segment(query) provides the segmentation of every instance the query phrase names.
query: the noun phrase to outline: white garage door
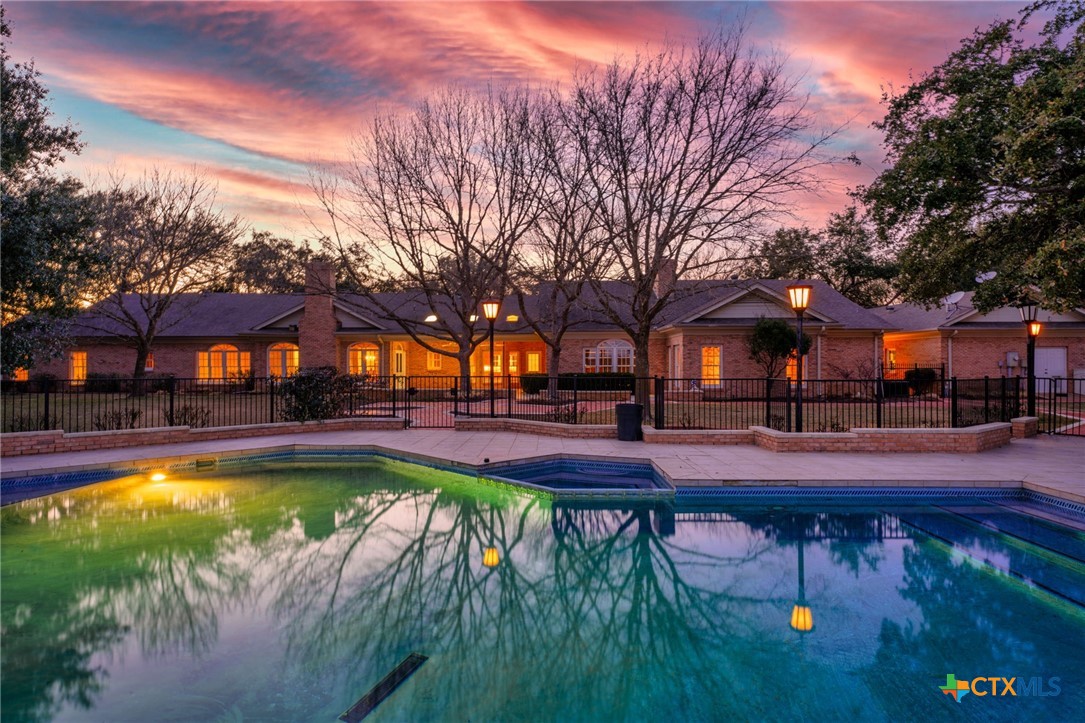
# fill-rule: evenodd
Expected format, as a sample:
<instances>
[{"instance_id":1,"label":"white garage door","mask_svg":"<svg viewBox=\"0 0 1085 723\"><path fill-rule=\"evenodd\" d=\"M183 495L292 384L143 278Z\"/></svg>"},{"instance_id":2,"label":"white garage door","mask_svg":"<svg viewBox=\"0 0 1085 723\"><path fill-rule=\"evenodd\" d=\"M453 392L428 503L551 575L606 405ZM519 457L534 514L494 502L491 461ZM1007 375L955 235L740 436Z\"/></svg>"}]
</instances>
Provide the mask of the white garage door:
<instances>
[{"instance_id":1,"label":"white garage door","mask_svg":"<svg viewBox=\"0 0 1085 723\"><path fill-rule=\"evenodd\" d=\"M1056 378L1061 379L1056 384L1056 393L1066 394L1067 360L1067 349L1063 347L1037 347L1035 351L1036 377L1041 379ZM1051 388L1049 382L1042 382L1038 390L1047 391Z\"/></svg>"}]
</instances>

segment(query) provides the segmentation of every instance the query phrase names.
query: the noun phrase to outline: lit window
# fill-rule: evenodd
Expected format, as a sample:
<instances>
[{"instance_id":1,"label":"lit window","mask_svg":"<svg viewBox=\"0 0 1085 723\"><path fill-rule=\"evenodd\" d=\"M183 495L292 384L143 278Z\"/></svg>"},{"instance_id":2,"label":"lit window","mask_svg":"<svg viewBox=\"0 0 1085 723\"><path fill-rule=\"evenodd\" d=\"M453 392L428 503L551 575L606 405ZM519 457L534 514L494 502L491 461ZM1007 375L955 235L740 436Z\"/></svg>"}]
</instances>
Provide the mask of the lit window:
<instances>
[{"instance_id":1,"label":"lit window","mask_svg":"<svg viewBox=\"0 0 1085 723\"><path fill-rule=\"evenodd\" d=\"M268 365L269 375L284 378L296 374L299 368L300 356L300 351L297 345L290 343L275 343L269 349L269 358Z\"/></svg>"},{"instance_id":2,"label":"lit window","mask_svg":"<svg viewBox=\"0 0 1085 723\"><path fill-rule=\"evenodd\" d=\"M84 351L75 351L70 353L69 366L69 376L70 380L81 383L86 380L88 364L88 354Z\"/></svg>"},{"instance_id":3,"label":"lit window","mask_svg":"<svg viewBox=\"0 0 1085 723\"><path fill-rule=\"evenodd\" d=\"M519 375L519 352L510 352L508 355L508 373L511 375Z\"/></svg>"},{"instance_id":4,"label":"lit window","mask_svg":"<svg viewBox=\"0 0 1085 723\"><path fill-rule=\"evenodd\" d=\"M211 347L209 351L197 353L197 378L201 380L223 380L234 379L248 374L251 369L250 353L246 351L239 351L235 346L227 344L219 344Z\"/></svg>"},{"instance_id":5,"label":"lit window","mask_svg":"<svg viewBox=\"0 0 1085 723\"><path fill-rule=\"evenodd\" d=\"M718 382L721 378L721 348L717 346L707 346L702 347L701 374L702 379L713 382Z\"/></svg>"},{"instance_id":6,"label":"lit window","mask_svg":"<svg viewBox=\"0 0 1085 723\"><path fill-rule=\"evenodd\" d=\"M365 375L374 376L379 375L379 349L374 343L354 343L348 349L350 375Z\"/></svg>"},{"instance_id":7,"label":"lit window","mask_svg":"<svg viewBox=\"0 0 1085 723\"><path fill-rule=\"evenodd\" d=\"M786 378L790 380L797 380L797 370L798 372L795 355L792 355L788 358L785 373ZM809 356L805 355L803 358L803 368L804 386L808 377L807 371L809 364Z\"/></svg>"},{"instance_id":8,"label":"lit window","mask_svg":"<svg viewBox=\"0 0 1085 723\"><path fill-rule=\"evenodd\" d=\"M438 371L442 369L442 361L443 355L432 351L427 351L427 370L432 371Z\"/></svg>"},{"instance_id":9,"label":"lit window","mask_svg":"<svg viewBox=\"0 0 1085 723\"><path fill-rule=\"evenodd\" d=\"M436 314L429 314L429 315L425 317L425 322L430 323L437 322L438 318Z\"/></svg>"},{"instance_id":10,"label":"lit window","mask_svg":"<svg viewBox=\"0 0 1085 723\"><path fill-rule=\"evenodd\" d=\"M896 350L893 348L889 348L885 350L886 361L886 365L889 370L894 370L896 367Z\"/></svg>"},{"instance_id":11,"label":"lit window","mask_svg":"<svg viewBox=\"0 0 1085 723\"><path fill-rule=\"evenodd\" d=\"M405 347L402 343L397 342L393 344L393 373L396 375L405 375L407 366L407 353Z\"/></svg>"},{"instance_id":12,"label":"lit window","mask_svg":"<svg viewBox=\"0 0 1085 723\"><path fill-rule=\"evenodd\" d=\"M630 343L620 340L609 340L600 343L597 347L584 349L584 373L631 373L633 369L633 348Z\"/></svg>"},{"instance_id":13,"label":"lit window","mask_svg":"<svg viewBox=\"0 0 1085 723\"><path fill-rule=\"evenodd\" d=\"M515 314L510 314L506 316L506 321L511 323L518 322L519 320L519 316Z\"/></svg>"},{"instance_id":14,"label":"lit window","mask_svg":"<svg viewBox=\"0 0 1085 723\"><path fill-rule=\"evenodd\" d=\"M16 368L13 372L12 377L13 381L28 381L29 377L28 370L24 368Z\"/></svg>"},{"instance_id":15,"label":"lit window","mask_svg":"<svg viewBox=\"0 0 1085 723\"><path fill-rule=\"evenodd\" d=\"M148 352L147 357L145 361L144 368L145 371L153 371L155 367L155 363L154 356L153 352Z\"/></svg>"},{"instance_id":16,"label":"lit window","mask_svg":"<svg viewBox=\"0 0 1085 723\"><path fill-rule=\"evenodd\" d=\"M527 352L527 372L532 373L536 373L541 372L541 354L538 352Z\"/></svg>"},{"instance_id":17,"label":"lit window","mask_svg":"<svg viewBox=\"0 0 1085 723\"><path fill-rule=\"evenodd\" d=\"M470 315L469 320L473 324L478 318L477 314L474 314Z\"/></svg>"}]
</instances>

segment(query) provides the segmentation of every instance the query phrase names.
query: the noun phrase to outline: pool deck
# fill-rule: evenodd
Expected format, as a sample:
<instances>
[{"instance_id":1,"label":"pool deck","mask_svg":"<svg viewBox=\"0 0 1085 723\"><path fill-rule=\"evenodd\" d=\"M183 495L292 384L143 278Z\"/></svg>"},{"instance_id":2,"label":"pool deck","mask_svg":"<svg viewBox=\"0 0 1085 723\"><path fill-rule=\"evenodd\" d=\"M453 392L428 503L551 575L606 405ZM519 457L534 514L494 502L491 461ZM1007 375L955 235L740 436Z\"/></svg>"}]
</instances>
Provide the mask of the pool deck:
<instances>
[{"instance_id":1,"label":"pool deck","mask_svg":"<svg viewBox=\"0 0 1085 723\"><path fill-rule=\"evenodd\" d=\"M299 447L339 449L375 447L437 460L469 465L561 455L572 455L627 461L652 461L679 487L731 486L982 487L1024 488L1085 505L1085 437L1042 437L1015 440L1008 446L976 454L907 453L887 454L819 453L776 453L754 446L673 445L598 439L566 439L520 433L416 429L401 431L367 431L314 433L42 455L19 456L0 460L0 475L9 478L123 467L135 462L165 465L177 458Z\"/></svg>"}]
</instances>

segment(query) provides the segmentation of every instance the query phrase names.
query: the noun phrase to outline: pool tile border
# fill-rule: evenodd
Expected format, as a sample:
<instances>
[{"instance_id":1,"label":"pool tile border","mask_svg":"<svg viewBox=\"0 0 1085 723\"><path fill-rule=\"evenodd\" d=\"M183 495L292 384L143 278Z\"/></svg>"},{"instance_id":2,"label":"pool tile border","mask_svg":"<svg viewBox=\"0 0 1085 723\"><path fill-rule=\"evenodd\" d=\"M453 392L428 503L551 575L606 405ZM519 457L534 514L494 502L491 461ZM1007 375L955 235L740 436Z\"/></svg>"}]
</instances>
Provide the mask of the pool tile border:
<instances>
[{"instance_id":1,"label":"pool tile border","mask_svg":"<svg viewBox=\"0 0 1085 723\"><path fill-rule=\"evenodd\" d=\"M696 481L684 480L676 481L651 460L596 457L589 455L554 454L476 465L460 463L416 453L409 454L375 445L314 446L308 445L285 445L277 448L255 449L245 453L197 454L153 459L134 464L130 462L69 471L59 471L0 479L0 493L15 493L18 498L56 492L127 476L161 470L185 472L224 468L229 469L256 464L327 459L378 458L418 465L471 477L483 484L546 499L576 498L580 499L666 501L732 501L783 498L806 500L847 499L1004 499L1030 502L1051 507L1085 519L1085 504L1027 488L1020 483L1010 486L970 485L966 482L931 482L924 485L881 486L877 484L838 486L804 486L802 482L727 481L733 486L686 486ZM501 475L506 470L529 471L554 462L587 464L595 470L614 473L652 470L654 479L666 486L647 489L598 490L569 488L558 491Z\"/></svg>"}]
</instances>

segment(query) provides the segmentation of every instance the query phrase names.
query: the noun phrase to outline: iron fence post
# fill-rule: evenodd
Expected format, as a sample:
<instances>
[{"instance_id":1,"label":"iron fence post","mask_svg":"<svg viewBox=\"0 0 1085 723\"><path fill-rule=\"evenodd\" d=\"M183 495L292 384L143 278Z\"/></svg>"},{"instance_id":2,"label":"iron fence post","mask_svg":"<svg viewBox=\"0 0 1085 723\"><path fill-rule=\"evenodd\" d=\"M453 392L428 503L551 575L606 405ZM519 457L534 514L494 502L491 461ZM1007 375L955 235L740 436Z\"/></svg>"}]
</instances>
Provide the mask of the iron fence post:
<instances>
[{"instance_id":1,"label":"iron fence post","mask_svg":"<svg viewBox=\"0 0 1085 723\"><path fill-rule=\"evenodd\" d=\"M42 431L48 430L51 425L50 420L50 396L52 381L50 378L44 378L42 381L44 395L43 404L43 416L41 421Z\"/></svg>"},{"instance_id":2,"label":"iron fence post","mask_svg":"<svg viewBox=\"0 0 1085 723\"><path fill-rule=\"evenodd\" d=\"M398 380L397 375L392 375L391 380L391 406L392 416L396 416L397 412L397 394Z\"/></svg>"},{"instance_id":3,"label":"iron fence post","mask_svg":"<svg viewBox=\"0 0 1085 723\"><path fill-rule=\"evenodd\" d=\"M883 379L879 378L875 382L876 421L877 428L881 429L883 425L883 408L884 396Z\"/></svg>"},{"instance_id":4,"label":"iron fence post","mask_svg":"<svg viewBox=\"0 0 1085 723\"><path fill-rule=\"evenodd\" d=\"M665 401L664 397L665 391L665 377L656 376L654 384L655 386L655 425L657 429L665 429L665 424L664 407Z\"/></svg>"},{"instance_id":5,"label":"iron fence post","mask_svg":"<svg viewBox=\"0 0 1085 723\"><path fill-rule=\"evenodd\" d=\"M176 379L172 376L167 379L168 399L168 418L169 426L175 426L175 391Z\"/></svg>"},{"instance_id":6,"label":"iron fence post","mask_svg":"<svg viewBox=\"0 0 1085 723\"><path fill-rule=\"evenodd\" d=\"M791 378L785 378L785 422L783 431L788 432L792 432L791 389Z\"/></svg>"},{"instance_id":7,"label":"iron fence post","mask_svg":"<svg viewBox=\"0 0 1085 723\"><path fill-rule=\"evenodd\" d=\"M985 423L990 423L990 402L989 381L989 377L985 375L984 378L984 419Z\"/></svg>"},{"instance_id":8,"label":"iron fence post","mask_svg":"<svg viewBox=\"0 0 1085 723\"><path fill-rule=\"evenodd\" d=\"M573 383L573 422L574 424L578 423L579 416L578 411L578 375L574 374L572 379Z\"/></svg>"},{"instance_id":9,"label":"iron fence post","mask_svg":"<svg viewBox=\"0 0 1085 723\"><path fill-rule=\"evenodd\" d=\"M765 377L765 394L764 399L765 403L764 414L764 426L767 428L771 428L771 392L773 381L772 377Z\"/></svg>"},{"instance_id":10,"label":"iron fence post","mask_svg":"<svg viewBox=\"0 0 1085 723\"><path fill-rule=\"evenodd\" d=\"M452 394L453 398L453 417L455 418L459 416L459 376L453 378Z\"/></svg>"},{"instance_id":11,"label":"iron fence post","mask_svg":"<svg viewBox=\"0 0 1085 723\"><path fill-rule=\"evenodd\" d=\"M511 373L507 373L506 376L506 418L511 418L512 414L513 390L511 384Z\"/></svg>"},{"instance_id":12,"label":"iron fence post","mask_svg":"<svg viewBox=\"0 0 1085 723\"><path fill-rule=\"evenodd\" d=\"M1000 377L1000 414L999 421L1002 422L1009 421L1012 416L1007 409L1006 380L1006 377Z\"/></svg>"},{"instance_id":13,"label":"iron fence post","mask_svg":"<svg viewBox=\"0 0 1085 723\"><path fill-rule=\"evenodd\" d=\"M951 422L950 426L955 429L958 425L958 391L957 378L953 377L951 380L950 390L951 388Z\"/></svg>"}]
</instances>

